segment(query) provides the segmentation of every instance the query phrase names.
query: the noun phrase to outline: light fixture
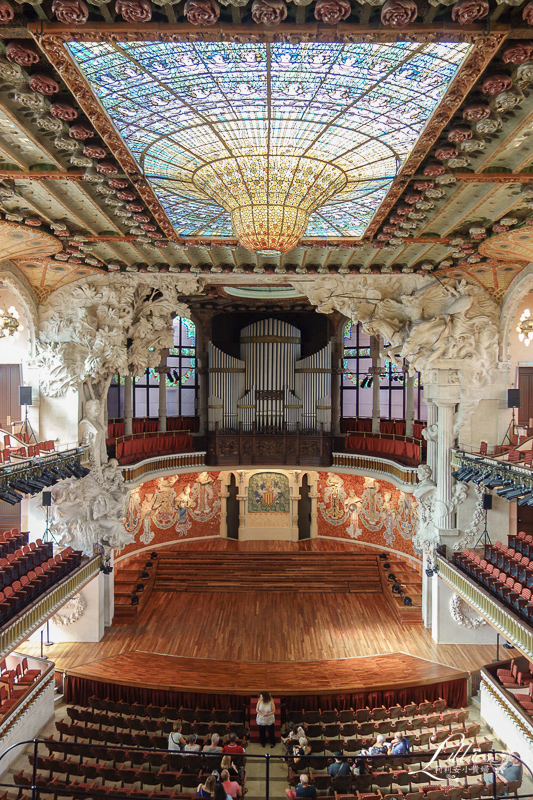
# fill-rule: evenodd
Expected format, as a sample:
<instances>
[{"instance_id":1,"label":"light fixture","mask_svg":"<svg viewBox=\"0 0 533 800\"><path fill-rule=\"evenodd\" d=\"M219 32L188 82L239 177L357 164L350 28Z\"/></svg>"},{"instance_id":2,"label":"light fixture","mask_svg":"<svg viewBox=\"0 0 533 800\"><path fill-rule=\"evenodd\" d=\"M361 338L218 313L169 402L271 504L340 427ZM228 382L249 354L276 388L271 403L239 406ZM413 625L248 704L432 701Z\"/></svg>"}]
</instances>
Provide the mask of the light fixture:
<instances>
[{"instance_id":1,"label":"light fixture","mask_svg":"<svg viewBox=\"0 0 533 800\"><path fill-rule=\"evenodd\" d=\"M19 322L19 314L15 307L11 306L7 311L0 309L0 337L5 337L12 336L16 339L24 329L23 325Z\"/></svg>"},{"instance_id":2,"label":"light fixture","mask_svg":"<svg viewBox=\"0 0 533 800\"><path fill-rule=\"evenodd\" d=\"M520 320L516 328L519 340L528 346L533 338L533 318L530 309L526 308L520 316Z\"/></svg>"}]
</instances>

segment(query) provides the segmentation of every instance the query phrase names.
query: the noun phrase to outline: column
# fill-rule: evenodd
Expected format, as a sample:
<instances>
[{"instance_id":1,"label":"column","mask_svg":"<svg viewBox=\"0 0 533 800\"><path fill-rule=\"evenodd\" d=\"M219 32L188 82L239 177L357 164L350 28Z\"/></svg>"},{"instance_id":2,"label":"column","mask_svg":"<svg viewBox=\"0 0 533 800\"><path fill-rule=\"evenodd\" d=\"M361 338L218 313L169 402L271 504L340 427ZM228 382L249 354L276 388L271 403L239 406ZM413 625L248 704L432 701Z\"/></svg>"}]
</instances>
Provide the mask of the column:
<instances>
[{"instance_id":1,"label":"column","mask_svg":"<svg viewBox=\"0 0 533 800\"><path fill-rule=\"evenodd\" d=\"M453 424L455 402L451 401L446 402L440 401L438 405L438 422L436 464L437 468L436 511L435 523L437 528L441 530L449 530L454 528L453 519L453 513L447 510L450 505L453 480L451 476L451 449L454 443Z\"/></svg>"},{"instance_id":2,"label":"column","mask_svg":"<svg viewBox=\"0 0 533 800\"><path fill-rule=\"evenodd\" d=\"M124 392L124 405L123 403L124 412L125 434L128 435L132 434L132 376L129 371L125 377Z\"/></svg>"},{"instance_id":3,"label":"column","mask_svg":"<svg viewBox=\"0 0 533 800\"><path fill-rule=\"evenodd\" d=\"M437 480L437 442L433 435L435 430L433 426L437 425L438 412L436 404L432 401L426 399L427 411L427 452L426 463L432 470L432 476L435 481Z\"/></svg>"},{"instance_id":4,"label":"column","mask_svg":"<svg viewBox=\"0 0 533 800\"><path fill-rule=\"evenodd\" d=\"M414 410L414 388L415 376L410 376L407 372L405 375L406 397L405 413L406 417L406 436L413 437Z\"/></svg>"},{"instance_id":5,"label":"column","mask_svg":"<svg viewBox=\"0 0 533 800\"><path fill-rule=\"evenodd\" d=\"M158 406L159 418L159 432L166 432L167 428L167 414L166 391L166 376L169 372L169 368L167 365L168 349L163 349L161 352L161 361L158 369L159 375L159 402Z\"/></svg>"},{"instance_id":6,"label":"column","mask_svg":"<svg viewBox=\"0 0 533 800\"><path fill-rule=\"evenodd\" d=\"M380 346L380 339L376 337L371 337L370 342L370 352L372 359L372 367L369 369L374 378L372 386L373 390L372 428L372 433L380 433L380 375L381 369Z\"/></svg>"},{"instance_id":7,"label":"column","mask_svg":"<svg viewBox=\"0 0 533 800\"><path fill-rule=\"evenodd\" d=\"M198 378L198 388L199 394L198 398L197 413L199 417L199 433L205 436L208 432L208 401L209 389L208 366L208 344L211 334L211 317L203 313L197 315L199 320L195 320L196 326L196 362Z\"/></svg>"},{"instance_id":8,"label":"column","mask_svg":"<svg viewBox=\"0 0 533 800\"><path fill-rule=\"evenodd\" d=\"M331 394L331 430L334 436L340 436L341 402L342 361L342 355L343 341L339 342L339 331L331 340L332 349ZM343 333L343 323L339 327L341 336Z\"/></svg>"}]
</instances>

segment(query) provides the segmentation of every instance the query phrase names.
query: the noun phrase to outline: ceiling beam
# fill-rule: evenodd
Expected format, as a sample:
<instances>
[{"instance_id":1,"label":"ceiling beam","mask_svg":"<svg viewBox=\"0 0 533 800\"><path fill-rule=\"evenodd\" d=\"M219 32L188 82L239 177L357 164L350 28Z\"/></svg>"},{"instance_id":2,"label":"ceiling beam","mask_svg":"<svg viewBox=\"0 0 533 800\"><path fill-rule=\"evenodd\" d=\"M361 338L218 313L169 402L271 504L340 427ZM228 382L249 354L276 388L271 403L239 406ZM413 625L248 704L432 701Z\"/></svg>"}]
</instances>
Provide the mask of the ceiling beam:
<instances>
[{"instance_id":1,"label":"ceiling beam","mask_svg":"<svg viewBox=\"0 0 533 800\"><path fill-rule=\"evenodd\" d=\"M510 183L528 183L533 181L533 173L455 173L454 175L457 181L468 183L499 183L503 184Z\"/></svg>"},{"instance_id":2,"label":"ceiling beam","mask_svg":"<svg viewBox=\"0 0 533 800\"><path fill-rule=\"evenodd\" d=\"M79 181L84 180L84 171L70 171L66 172L50 170L33 170L28 172L20 170L0 170L0 179L7 180L16 180L35 181L50 180Z\"/></svg>"}]
</instances>

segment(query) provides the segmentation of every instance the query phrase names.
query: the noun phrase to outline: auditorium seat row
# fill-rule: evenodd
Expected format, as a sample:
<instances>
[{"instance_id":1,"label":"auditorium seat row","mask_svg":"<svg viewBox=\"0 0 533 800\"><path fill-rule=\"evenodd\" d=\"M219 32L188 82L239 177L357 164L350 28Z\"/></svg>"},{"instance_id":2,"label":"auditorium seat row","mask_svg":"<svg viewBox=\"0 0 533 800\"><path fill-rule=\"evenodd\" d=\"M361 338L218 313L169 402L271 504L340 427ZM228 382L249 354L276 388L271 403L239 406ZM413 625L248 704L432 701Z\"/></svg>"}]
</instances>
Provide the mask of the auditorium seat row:
<instances>
[{"instance_id":1,"label":"auditorium seat row","mask_svg":"<svg viewBox=\"0 0 533 800\"><path fill-rule=\"evenodd\" d=\"M28 533L18 531L18 529L10 529L12 530L7 530L0 533L0 556L5 557L10 553L12 553L28 544Z\"/></svg>"},{"instance_id":2,"label":"auditorium seat row","mask_svg":"<svg viewBox=\"0 0 533 800\"><path fill-rule=\"evenodd\" d=\"M66 548L52 558L46 558L49 547L38 540L33 550L31 545L24 546L28 553L21 552L20 557L10 561L11 555L6 559L0 559L0 577L3 587L0 593L0 626L7 624L17 615L41 595L75 569L81 565L82 551L75 551L70 547ZM32 569L36 557L44 559ZM7 561L5 565L1 562Z\"/></svg>"},{"instance_id":3,"label":"auditorium seat row","mask_svg":"<svg viewBox=\"0 0 533 800\"><path fill-rule=\"evenodd\" d=\"M42 442L32 445L12 447L7 445L0 452L0 463L10 463L12 458L35 458L42 454L48 454L55 451L55 443L51 441ZM7 435L4 439L10 439Z\"/></svg>"},{"instance_id":4,"label":"auditorium seat row","mask_svg":"<svg viewBox=\"0 0 533 800\"><path fill-rule=\"evenodd\" d=\"M339 710L308 710L304 709L288 712L289 720L296 725L303 723L330 723L338 721L341 723L379 721L386 719L397 719L401 717L407 717L437 713L442 713L448 705L444 699L440 698L433 702L425 700L419 704L409 703L404 706L397 704L389 707L381 706L372 709L368 707L357 709L352 708Z\"/></svg>"},{"instance_id":5,"label":"auditorium seat row","mask_svg":"<svg viewBox=\"0 0 533 800\"><path fill-rule=\"evenodd\" d=\"M490 592L496 598L504 603L528 622L533 618L532 590L518 580L482 558L473 551L466 549L460 554L454 554L454 563Z\"/></svg>"},{"instance_id":6,"label":"auditorium seat row","mask_svg":"<svg viewBox=\"0 0 533 800\"><path fill-rule=\"evenodd\" d=\"M244 707L240 709L214 709L177 707L167 706L162 707L151 704L145 705L138 703L128 703L122 700L114 701L108 698L102 699L92 695L88 700L89 707L95 710L107 711L113 713L145 717L151 717L158 719L179 720L183 723L196 721L203 722L226 722L245 723L245 712Z\"/></svg>"}]
</instances>

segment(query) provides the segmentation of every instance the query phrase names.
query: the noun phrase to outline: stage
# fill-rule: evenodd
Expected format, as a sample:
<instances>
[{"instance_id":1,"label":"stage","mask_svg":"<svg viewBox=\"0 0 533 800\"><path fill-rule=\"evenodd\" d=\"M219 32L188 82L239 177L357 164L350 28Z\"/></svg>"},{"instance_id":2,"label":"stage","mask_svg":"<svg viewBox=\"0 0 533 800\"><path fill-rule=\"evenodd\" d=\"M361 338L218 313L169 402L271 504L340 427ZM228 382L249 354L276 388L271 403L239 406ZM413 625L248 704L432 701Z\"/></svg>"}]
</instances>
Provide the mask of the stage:
<instances>
[{"instance_id":1,"label":"stage","mask_svg":"<svg viewBox=\"0 0 533 800\"><path fill-rule=\"evenodd\" d=\"M464 686L469 673L495 658L495 647L487 645L437 645L424 627L398 624L385 597L379 593L340 593L308 591L304 582L296 592L214 592L154 591L133 622L108 628L102 641L94 643L59 643L45 648L45 656L55 662L57 672L67 676L67 698L103 691L119 697L121 688L131 697L138 686L149 702L159 693L158 702L176 702L188 692L198 696L202 693L227 699L249 697L264 688L285 698L321 696L324 702L335 695L362 696L372 692L376 695L410 692L410 687L435 687L460 682ZM340 571L344 550L364 551L361 546L327 542L328 549L338 551ZM27 642L19 646L18 651L39 656L39 643ZM248 545L228 542L228 549L253 549ZM269 543L276 550L288 550L286 543ZM215 544L204 544L207 551Z\"/></svg>"}]
</instances>

